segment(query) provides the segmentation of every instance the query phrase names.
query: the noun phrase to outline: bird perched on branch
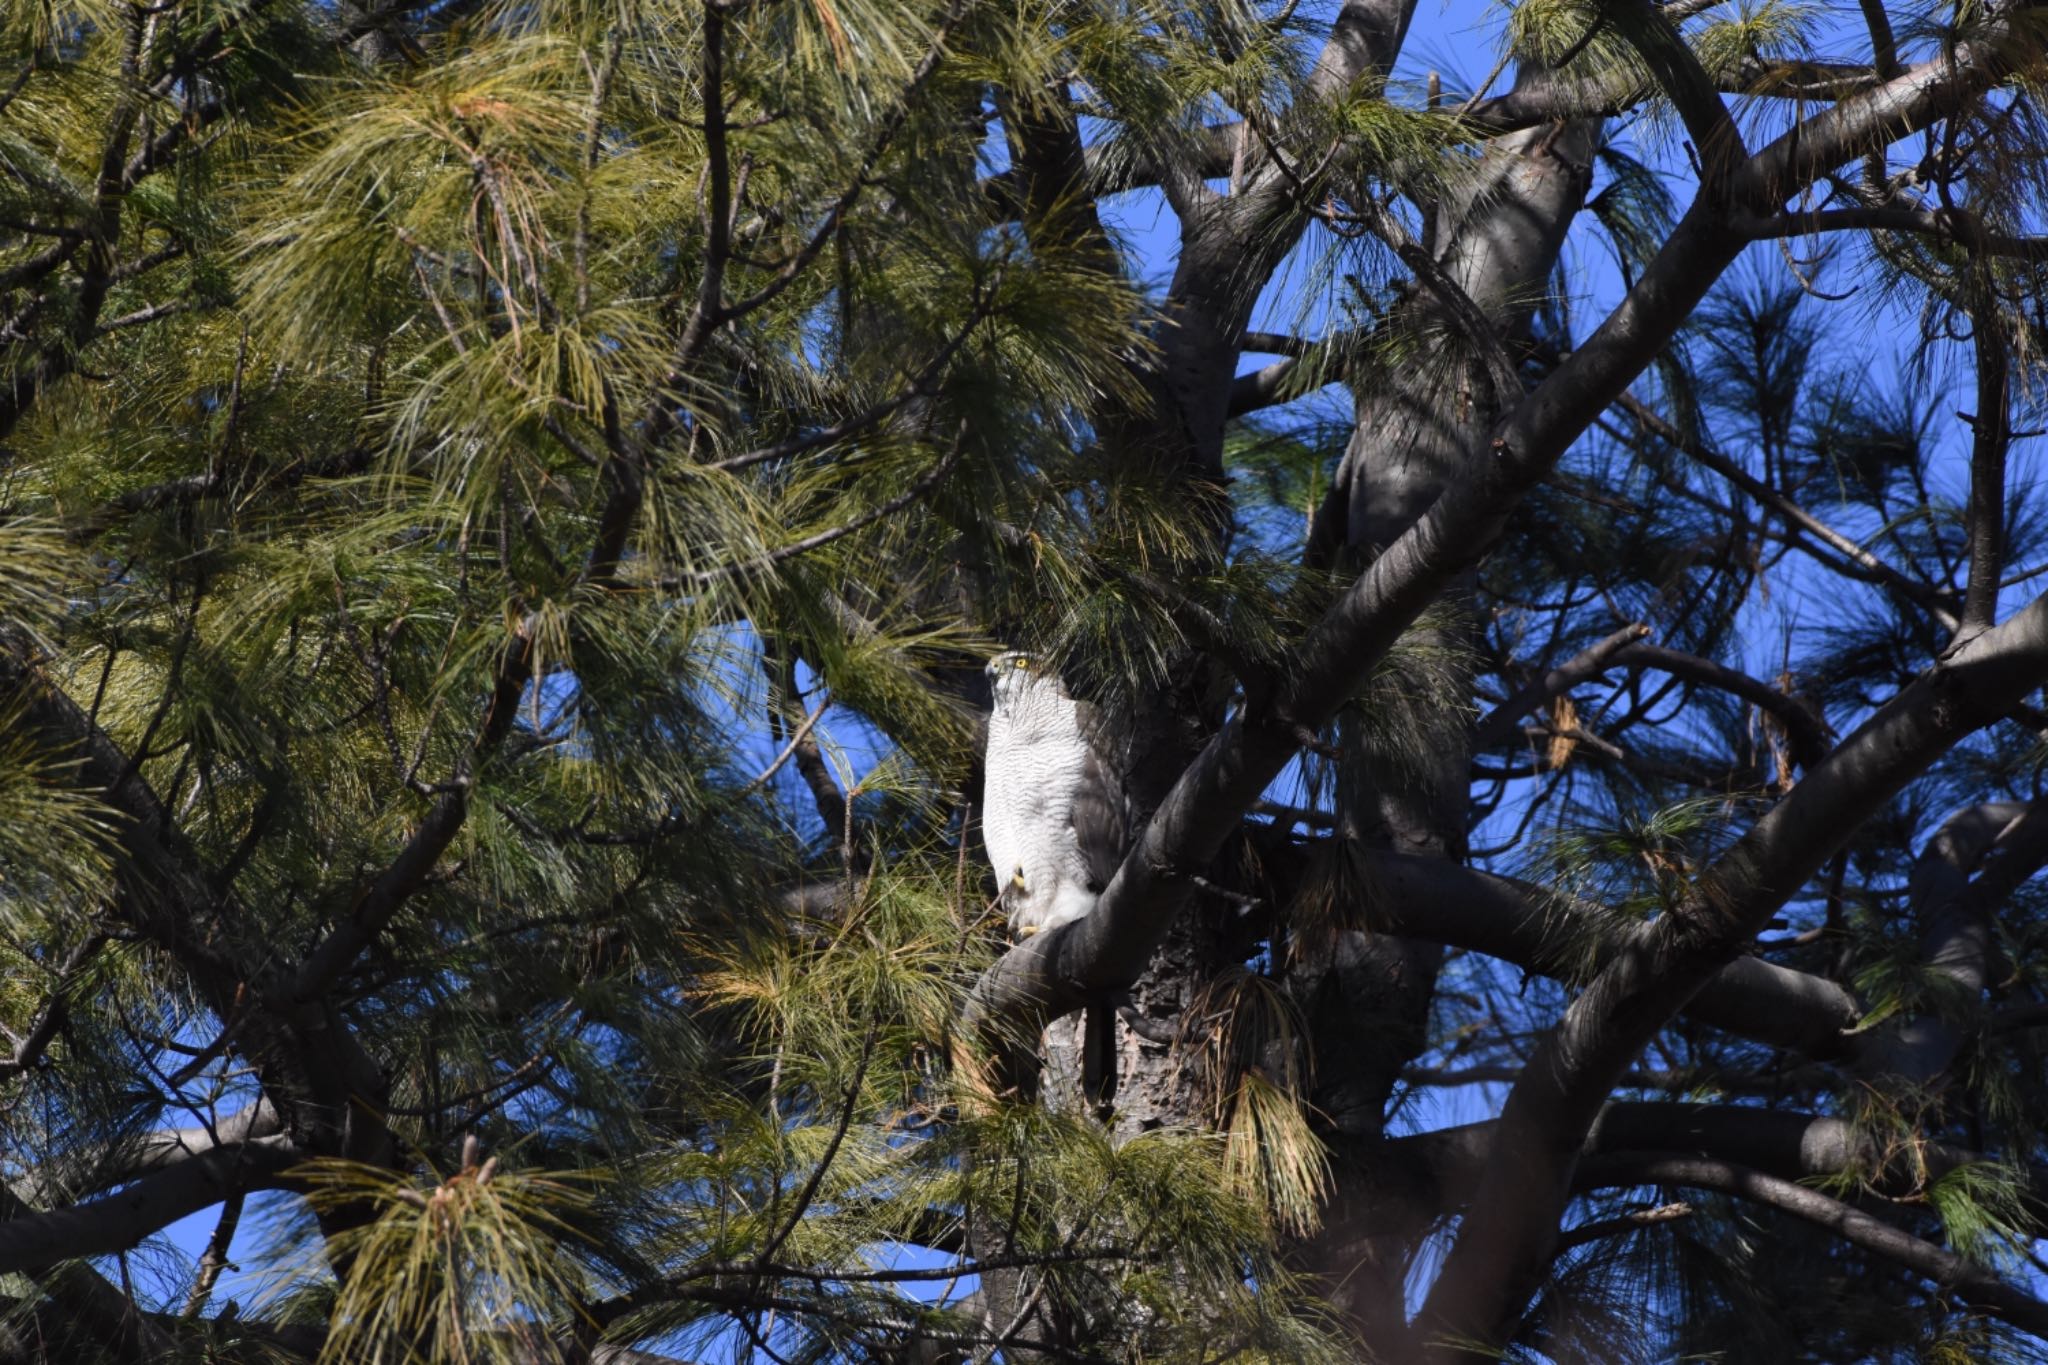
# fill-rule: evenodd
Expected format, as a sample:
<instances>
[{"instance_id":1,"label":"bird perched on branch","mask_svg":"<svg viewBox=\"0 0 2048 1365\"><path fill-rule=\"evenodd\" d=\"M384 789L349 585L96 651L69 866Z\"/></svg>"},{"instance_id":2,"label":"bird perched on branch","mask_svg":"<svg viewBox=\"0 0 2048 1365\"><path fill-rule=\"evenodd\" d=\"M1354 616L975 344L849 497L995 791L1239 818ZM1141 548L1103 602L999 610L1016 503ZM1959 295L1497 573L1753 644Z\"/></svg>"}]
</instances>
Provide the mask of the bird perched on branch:
<instances>
[{"instance_id":1,"label":"bird perched on branch","mask_svg":"<svg viewBox=\"0 0 2048 1365\"><path fill-rule=\"evenodd\" d=\"M1007 652L987 665L995 701L988 729L982 809L983 833L1012 935L1019 939L1066 924L1091 914L1127 850L1131 831L1130 808L1113 763L1100 745L1101 729L1093 707L1070 697L1056 672L1021 652ZM1105 1104L1114 1090L1114 1034L1107 1005L1090 1006L1083 1062L1084 1086L1096 1102Z\"/></svg>"}]
</instances>

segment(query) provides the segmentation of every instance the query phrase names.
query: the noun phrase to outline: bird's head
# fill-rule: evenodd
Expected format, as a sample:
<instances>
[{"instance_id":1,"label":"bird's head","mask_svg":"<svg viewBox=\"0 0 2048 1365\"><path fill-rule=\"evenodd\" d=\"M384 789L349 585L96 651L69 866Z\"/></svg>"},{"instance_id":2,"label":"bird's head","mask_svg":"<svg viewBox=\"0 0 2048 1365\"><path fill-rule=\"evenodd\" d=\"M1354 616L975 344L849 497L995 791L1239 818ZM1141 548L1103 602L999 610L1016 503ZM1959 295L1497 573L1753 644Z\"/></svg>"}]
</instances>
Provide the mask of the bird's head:
<instances>
[{"instance_id":1,"label":"bird's head","mask_svg":"<svg viewBox=\"0 0 2048 1365\"><path fill-rule=\"evenodd\" d=\"M1041 676L1040 665L1033 655L1020 651L1008 651L994 657L985 669L990 680L995 704L1001 710L1015 703Z\"/></svg>"}]
</instances>

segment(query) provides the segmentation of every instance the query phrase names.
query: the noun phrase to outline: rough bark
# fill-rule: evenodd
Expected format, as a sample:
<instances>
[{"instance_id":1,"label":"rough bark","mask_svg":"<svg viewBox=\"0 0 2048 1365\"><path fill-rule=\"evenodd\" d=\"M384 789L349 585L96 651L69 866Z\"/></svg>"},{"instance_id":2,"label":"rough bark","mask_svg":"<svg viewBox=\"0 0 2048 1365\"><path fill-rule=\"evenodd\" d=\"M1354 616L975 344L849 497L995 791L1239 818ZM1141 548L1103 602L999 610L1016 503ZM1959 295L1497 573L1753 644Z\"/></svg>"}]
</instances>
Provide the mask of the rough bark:
<instances>
[{"instance_id":1,"label":"rough bark","mask_svg":"<svg viewBox=\"0 0 2048 1365\"><path fill-rule=\"evenodd\" d=\"M1348 561L1364 564L1393 542L1471 466L1471 457L1512 396L1498 393L1498 355L1513 348L1548 283L1568 227L1588 192L1598 124L1585 122L1498 137L1457 199L1438 208L1438 240L1422 244L1442 274L1438 289L1415 288L1397 325L1412 336L1416 353L1391 372L1361 375L1352 432L1331 499L1343 499ZM1297 943L1287 978L1314 1041L1314 1107L1354 1153L1377 1134L1402 1068L1421 1052L1442 950L1437 940L1345 929L1325 949ZM1471 741L1461 712L1445 705L1424 710L1398 735L1347 722L1337 787L1337 838L1353 858L1376 849L1428 859L1459 860L1465 853ZM1401 1338L1408 1260L1426 1215L1392 1235L1352 1236L1337 1222L1303 1254L1328 1285L1333 1307L1351 1318L1364 1341L1385 1344ZM1409 663L1396 660L1397 687L1413 695L1470 694L1471 625L1460 608L1470 594L1469 575L1448 584L1443 618L1408 635ZM1383 1185L1368 1168L1342 1159L1333 1168L1337 1181ZM1547 83L1543 68L1524 64L1517 86Z\"/></svg>"}]
</instances>

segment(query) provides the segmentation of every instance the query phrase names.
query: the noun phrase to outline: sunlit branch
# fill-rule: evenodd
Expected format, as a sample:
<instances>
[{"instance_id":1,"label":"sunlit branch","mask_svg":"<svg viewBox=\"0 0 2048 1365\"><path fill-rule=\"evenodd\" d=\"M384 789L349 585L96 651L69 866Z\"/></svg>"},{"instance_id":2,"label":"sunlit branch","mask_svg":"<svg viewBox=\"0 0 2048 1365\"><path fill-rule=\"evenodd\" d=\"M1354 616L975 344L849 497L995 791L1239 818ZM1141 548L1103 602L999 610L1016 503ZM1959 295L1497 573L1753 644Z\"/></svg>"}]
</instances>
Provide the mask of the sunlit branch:
<instances>
[{"instance_id":1,"label":"sunlit branch","mask_svg":"<svg viewBox=\"0 0 2048 1365\"><path fill-rule=\"evenodd\" d=\"M1988 231L1976 215L1963 210L1909 208L1901 206L1870 206L1812 210L1741 219L1742 230L1754 239L1786 238L1849 231L1897 232L1927 237L1943 244L1962 246L1981 255L2034 262L2048 261L2048 238L2012 236Z\"/></svg>"},{"instance_id":2,"label":"sunlit branch","mask_svg":"<svg viewBox=\"0 0 2048 1365\"><path fill-rule=\"evenodd\" d=\"M116 1195L44 1213L20 1209L0 1224L0 1272L35 1272L63 1260L124 1252L175 1221L222 1201L236 1190L296 1188L296 1182L285 1174L302 1159L288 1138L274 1137L218 1147L138 1178Z\"/></svg>"}]
</instances>

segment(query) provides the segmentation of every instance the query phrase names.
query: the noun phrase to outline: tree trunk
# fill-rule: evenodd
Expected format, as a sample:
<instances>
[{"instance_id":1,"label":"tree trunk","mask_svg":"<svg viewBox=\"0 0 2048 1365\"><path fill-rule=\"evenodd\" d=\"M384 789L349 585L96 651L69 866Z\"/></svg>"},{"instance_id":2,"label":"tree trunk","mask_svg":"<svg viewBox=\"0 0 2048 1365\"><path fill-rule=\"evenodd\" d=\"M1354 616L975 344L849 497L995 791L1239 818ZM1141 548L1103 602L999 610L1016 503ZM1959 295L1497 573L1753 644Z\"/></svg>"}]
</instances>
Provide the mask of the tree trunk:
<instances>
[{"instance_id":1,"label":"tree trunk","mask_svg":"<svg viewBox=\"0 0 2048 1365\"><path fill-rule=\"evenodd\" d=\"M1361 376L1353 431L1332 497L1343 509L1345 559L1361 567L1412 524L1461 474L1504 409L1484 351L1503 342L1515 358L1536 301L1545 291L1571 220L1585 201L1600 130L1597 120L1518 132L1495 141L1471 187L1437 214L1438 239L1428 244L1451 288L1463 293L1494 334L1474 339L1462 328L1451 301L1417 284L1398 320L1419 343L1396 371ZM1342 852L1329 889L1334 901L1327 937L1302 936L1288 965L1288 980L1315 1044L1313 1105L1332 1131L1336 1190L1331 1221L1300 1255L1327 1282L1332 1305L1385 1360L1405 1357L1404 1282L1417 1241L1436 1211L1409 1205L1398 1180L1380 1179L1375 1150L1399 1074L1426 1046L1428 1016L1444 949L1438 944L1371 932L1371 887ZM1466 854L1471 743L1464 706L1471 693L1474 622L1463 608L1472 588L1469 576L1446 595L1447 611L1413 629L1391 665L1390 694L1419 699L1419 704L1344 722L1336 793L1342 845L1462 860ZM1371 1231L1354 1230L1347 1209L1372 1208ZM1539 68L1524 66L1517 89L1548 79Z\"/></svg>"}]
</instances>

